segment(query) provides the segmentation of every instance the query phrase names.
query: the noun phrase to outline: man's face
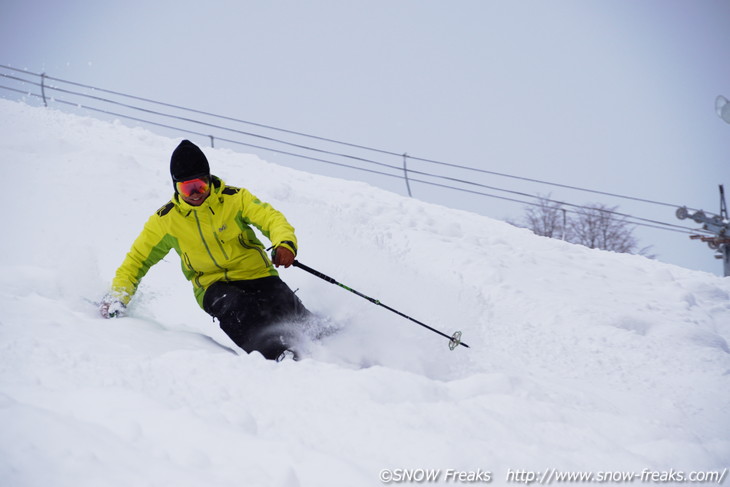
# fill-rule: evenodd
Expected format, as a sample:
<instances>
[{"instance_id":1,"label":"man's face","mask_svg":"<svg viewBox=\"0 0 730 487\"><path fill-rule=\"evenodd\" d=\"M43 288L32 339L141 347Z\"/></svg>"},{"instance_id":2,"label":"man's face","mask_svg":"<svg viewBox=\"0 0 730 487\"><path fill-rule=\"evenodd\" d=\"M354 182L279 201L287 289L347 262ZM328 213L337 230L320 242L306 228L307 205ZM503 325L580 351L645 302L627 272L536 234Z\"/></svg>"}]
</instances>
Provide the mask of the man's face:
<instances>
[{"instance_id":1,"label":"man's face","mask_svg":"<svg viewBox=\"0 0 730 487\"><path fill-rule=\"evenodd\" d=\"M208 177L203 177L176 183L176 188L181 197L184 201L192 206L199 206L205 201L210 194L210 185Z\"/></svg>"}]
</instances>

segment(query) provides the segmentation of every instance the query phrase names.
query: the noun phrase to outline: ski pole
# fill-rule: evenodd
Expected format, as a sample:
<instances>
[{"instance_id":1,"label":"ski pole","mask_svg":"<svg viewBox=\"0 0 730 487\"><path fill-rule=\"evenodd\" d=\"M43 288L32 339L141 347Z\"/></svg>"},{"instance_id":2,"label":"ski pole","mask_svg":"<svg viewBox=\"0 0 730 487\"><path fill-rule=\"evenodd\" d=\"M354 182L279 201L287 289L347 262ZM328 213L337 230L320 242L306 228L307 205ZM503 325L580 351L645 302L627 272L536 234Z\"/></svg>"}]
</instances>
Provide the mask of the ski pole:
<instances>
[{"instance_id":1,"label":"ski pole","mask_svg":"<svg viewBox=\"0 0 730 487\"><path fill-rule=\"evenodd\" d=\"M449 349L453 350L460 345L470 348L467 344L461 341L462 331L457 331L451 336L450 336L415 319L382 303L378 300L365 295L347 286L324 274L303 264L294 259L293 265L322 279L330 283L338 286L392 312L436 333L441 336L449 339Z\"/></svg>"}]
</instances>

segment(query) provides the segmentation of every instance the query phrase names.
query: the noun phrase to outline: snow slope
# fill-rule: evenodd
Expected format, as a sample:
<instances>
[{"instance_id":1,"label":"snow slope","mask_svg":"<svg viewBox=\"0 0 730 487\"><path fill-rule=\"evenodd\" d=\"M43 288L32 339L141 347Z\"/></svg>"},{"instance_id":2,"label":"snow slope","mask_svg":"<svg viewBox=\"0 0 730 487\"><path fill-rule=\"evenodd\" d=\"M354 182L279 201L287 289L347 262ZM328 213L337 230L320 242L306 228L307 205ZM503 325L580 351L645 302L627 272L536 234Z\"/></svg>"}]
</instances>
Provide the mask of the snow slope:
<instances>
[{"instance_id":1,"label":"snow slope","mask_svg":"<svg viewBox=\"0 0 730 487\"><path fill-rule=\"evenodd\" d=\"M448 484L444 471L490 472L492 485L505 485L513 471L566 471L719 470L730 467L730 280L633 256L596 251L540 237L498 221L398 196L360 183L321 177L273 165L252 156L219 149L205 149L215 173L231 184L243 186L284 212L297 230L301 248L298 260L449 334L461 329L470 348L448 351L447 340L297 268L284 269L281 274L309 308L342 327L342 331L313 346L309 359L278 364L228 350L234 346L197 305L174 252L150 271L124 319L102 320L90 302L100 298L145 219L171 197L168 157L178 142L143 130L0 100L0 141L5 209L0 261L0 486L378 486L381 469L413 468L441 469L439 483Z\"/></svg>"}]
</instances>

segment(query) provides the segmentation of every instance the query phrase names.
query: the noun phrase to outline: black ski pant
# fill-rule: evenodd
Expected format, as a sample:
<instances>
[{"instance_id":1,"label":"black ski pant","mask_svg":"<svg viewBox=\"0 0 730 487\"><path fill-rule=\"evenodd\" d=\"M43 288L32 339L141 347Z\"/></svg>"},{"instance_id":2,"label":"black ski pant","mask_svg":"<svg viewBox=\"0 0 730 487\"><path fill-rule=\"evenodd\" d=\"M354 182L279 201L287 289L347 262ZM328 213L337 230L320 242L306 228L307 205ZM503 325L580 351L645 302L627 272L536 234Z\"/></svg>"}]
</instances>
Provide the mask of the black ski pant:
<instances>
[{"instance_id":1,"label":"black ski pant","mask_svg":"<svg viewBox=\"0 0 730 487\"><path fill-rule=\"evenodd\" d=\"M310 314L292 290L276 275L259 279L213 283L206 291L203 300L203 309L219 321L221 329L240 347L248 353L258 351L268 359L275 359L286 349L292 350L296 349L297 323L307 318Z\"/></svg>"}]
</instances>

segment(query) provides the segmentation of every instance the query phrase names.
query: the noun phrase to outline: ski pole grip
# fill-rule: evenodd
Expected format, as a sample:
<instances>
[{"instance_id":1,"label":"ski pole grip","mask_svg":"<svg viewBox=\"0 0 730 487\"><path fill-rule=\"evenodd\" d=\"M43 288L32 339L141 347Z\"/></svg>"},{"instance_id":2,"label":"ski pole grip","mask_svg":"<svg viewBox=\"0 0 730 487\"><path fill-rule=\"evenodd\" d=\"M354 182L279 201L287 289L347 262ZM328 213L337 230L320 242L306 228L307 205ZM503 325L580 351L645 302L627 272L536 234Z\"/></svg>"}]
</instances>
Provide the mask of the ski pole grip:
<instances>
[{"instance_id":1,"label":"ski pole grip","mask_svg":"<svg viewBox=\"0 0 730 487\"><path fill-rule=\"evenodd\" d=\"M334 279L303 264L294 259L293 266L298 267L332 284L339 285L339 283Z\"/></svg>"}]
</instances>

